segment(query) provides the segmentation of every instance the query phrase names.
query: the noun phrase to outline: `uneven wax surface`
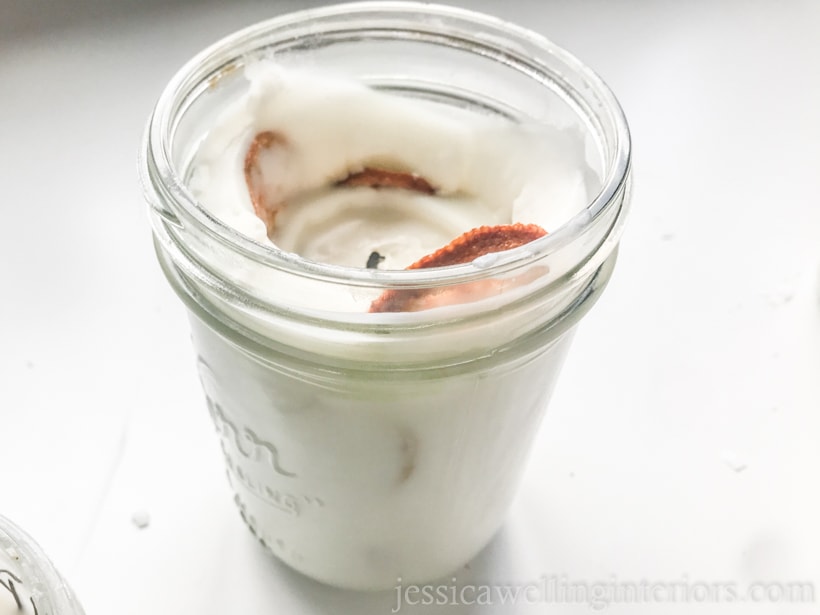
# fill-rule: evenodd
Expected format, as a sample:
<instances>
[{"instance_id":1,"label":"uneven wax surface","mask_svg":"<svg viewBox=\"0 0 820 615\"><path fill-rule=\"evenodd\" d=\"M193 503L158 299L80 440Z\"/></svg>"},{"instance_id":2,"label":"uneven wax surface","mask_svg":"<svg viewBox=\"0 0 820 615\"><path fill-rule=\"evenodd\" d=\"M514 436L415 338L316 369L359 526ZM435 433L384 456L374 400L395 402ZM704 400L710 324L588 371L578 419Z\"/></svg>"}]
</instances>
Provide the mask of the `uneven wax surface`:
<instances>
[{"instance_id":1,"label":"uneven wax surface","mask_svg":"<svg viewBox=\"0 0 820 615\"><path fill-rule=\"evenodd\" d=\"M314 261L354 267L377 264L381 269L403 269L442 248L467 231L480 227L524 223L555 229L586 204L583 149L571 131L520 126L504 119L373 90L356 82L262 63L248 68L249 92L226 110L200 146L194 165L192 188L202 203L224 222L249 236Z\"/></svg>"}]
</instances>

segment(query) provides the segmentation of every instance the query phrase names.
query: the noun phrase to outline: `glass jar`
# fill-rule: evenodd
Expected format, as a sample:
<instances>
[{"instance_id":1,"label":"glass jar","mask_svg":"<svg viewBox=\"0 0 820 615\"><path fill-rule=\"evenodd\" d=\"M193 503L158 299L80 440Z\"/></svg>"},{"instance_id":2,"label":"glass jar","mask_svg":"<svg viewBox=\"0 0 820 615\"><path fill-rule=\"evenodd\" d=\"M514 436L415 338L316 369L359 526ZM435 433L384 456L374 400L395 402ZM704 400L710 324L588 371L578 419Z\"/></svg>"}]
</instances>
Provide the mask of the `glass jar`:
<instances>
[{"instance_id":1,"label":"glass jar","mask_svg":"<svg viewBox=\"0 0 820 615\"><path fill-rule=\"evenodd\" d=\"M85 615L71 589L39 546L29 535L5 517L0 516L0 615Z\"/></svg>"},{"instance_id":2,"label":"glass jar","mask_svg":"<svg viewBox=\"0 0 820 615\"><path fill-rule=\"evenodd\" d=\"M597 299L612 274L628 199L631 142L623 113L607 86L578 60L539 35L490 17L449 7L403 2L363 2L300 12L264 22L227 37L196 56L173 77L158 102L146 130L140 165L160 265L189 312L201 381L218 432L237 506L254 535L281 560L315 579L342 587L372 590L439 578L467 562L487 543L502 524L576 325ZM192 160L201 141L226 106L248 91L242 68L270 58L287 67L315 66L393 94L506 117L512 121L571 129L589 168L590 201L546 236L518 248L451 267L400 271L345 267L314 262L248 238L217 219L193 197L189 184ZM464 303L415 312L377 313L338 307L331 298L342 295L371 300L386 292L473 287L492 283L497 292Z\"/></svg>"}]
</instances>

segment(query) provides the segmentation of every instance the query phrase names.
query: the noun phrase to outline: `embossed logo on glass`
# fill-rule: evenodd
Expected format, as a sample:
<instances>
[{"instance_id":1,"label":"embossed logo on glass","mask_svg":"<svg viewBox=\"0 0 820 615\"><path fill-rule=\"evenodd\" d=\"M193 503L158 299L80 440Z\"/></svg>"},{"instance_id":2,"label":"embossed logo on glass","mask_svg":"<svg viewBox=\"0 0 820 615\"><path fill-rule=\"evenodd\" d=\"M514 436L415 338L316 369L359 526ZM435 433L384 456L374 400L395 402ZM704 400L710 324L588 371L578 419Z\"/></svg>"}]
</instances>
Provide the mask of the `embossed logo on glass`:
<instances>
[{"instance_id":1,"label":"embossed logo on glass","mask_svg":"<svg viewBox=\"0 0 820 615\"><path fill-rule=\"evenodd\" d=\"M251 429L242 425L225 411L215 398L219 390L215 376L209 365L199 356L198 367L209 413L220 436L221 447L227 468L228 479L234 489L240 487L283 513L297 517L301 516L306 507L323 508L326 503L319 496L293 493L289 488L269 483L276 483L275 476L291 479L298 478L297 474L281 460L279 449L271 442L260 437ZM273 468L273 473L263 467Z\"/></svg>"},{"instance_id":2,"label":"embossed logo on glass","mask_svg":"<svg viewBox=\"0 0 820 615\"><path fill-rule=\"evenodd\" d=\"M293 493L272 487L254 478L231 458L223 444L223 451L228 473L229 482L233 483L234 479L247 490L283 512L295 516L300 516L305 506L313 506L321 508L325 506L325 502L319 496L297 495Z\"/></svg>"},{"instance_id":3,"label":"embossed logo on glass","mask_svg":"<svg viewBox=\"0 0 820 615\"><path fill-rule=\"evenodd\" d=\"M249 460L268 463L278 473L287 477L296 477L296 474L283 468L280 463L278 449L271 443L261 439L249 428L245 427L239 430L233 421L228 419L220 406L206 395L208 409L219 433L233 443L240 454Z\"/></svg>"},{"instance_id":4,"label":"embossed logo on glass","mask_svg":"<svg viewBox=\"0 0 820 615\"><path fill-rule=\"evenodd\" d=\"M284 468L280 460L279 451L274 444L261 438L251 429L247 427L239 427L236 422L230 419L216 400L212 384L216 384L217 380L213 371L203 357L197 356L197 363L200 379L206 398L208 409L214 423L224 442L226 440L232 442L239 454L250 460L269 464L276 472L285 477L294 478L296 474Z\"/></svg>"}]
</instances>

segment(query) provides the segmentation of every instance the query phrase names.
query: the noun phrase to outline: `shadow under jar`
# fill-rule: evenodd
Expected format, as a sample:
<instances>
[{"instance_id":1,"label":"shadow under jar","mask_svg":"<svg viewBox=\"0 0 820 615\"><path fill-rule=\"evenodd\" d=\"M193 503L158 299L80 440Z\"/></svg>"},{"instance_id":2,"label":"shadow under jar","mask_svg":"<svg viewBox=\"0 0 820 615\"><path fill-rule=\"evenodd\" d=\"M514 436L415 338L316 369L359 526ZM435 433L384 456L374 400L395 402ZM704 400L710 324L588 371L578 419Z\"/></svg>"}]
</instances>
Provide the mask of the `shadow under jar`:
<instances>
[{"instance_id":1,"label":"shadow under jar","mask_svg":"<svg viewBox=\"0 0 820 615\"><path fill-rule=\"evenodd\" d=\"M612 273L628 200L630 149L628 128L617 101L604 83L578 60L539 35L490 17L448 7L414 3L366 2L300 12L255 25L216 43L186 64L166 87L148 123L140 166L152 220L157 254L166 276L188 308L201 380L219 436L236 502L251 531L281 560L314 579L345 588L380 589L439 578L462 566L485 546L502 524L577 323L597 299ZM219 219L193 195L189 182L199 146L226 107L247 94L246 68L264 60L301 71L307 65L403 98L504 118L512 124L546 126L562 132L583 159L583 179L588 198L543 237L514 249L453 266L410 270L367 269L317 262L248 237ZM370 313L366 307L384 293L424 293L485 284L496 290L459 303L413 312Z\"/></svg>"}]
</instances>

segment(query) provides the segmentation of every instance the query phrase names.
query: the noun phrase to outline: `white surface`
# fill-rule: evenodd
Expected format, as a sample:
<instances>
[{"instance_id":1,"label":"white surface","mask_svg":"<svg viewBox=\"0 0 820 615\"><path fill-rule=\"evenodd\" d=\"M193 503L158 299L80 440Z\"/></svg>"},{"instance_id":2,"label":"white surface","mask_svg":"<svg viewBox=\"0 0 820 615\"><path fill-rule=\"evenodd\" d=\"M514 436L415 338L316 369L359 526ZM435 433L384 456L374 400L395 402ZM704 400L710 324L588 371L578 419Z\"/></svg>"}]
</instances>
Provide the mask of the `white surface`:
<instances>
[{"instance_id":1,"label":"white surface","mask_svg":"<svg viewBox=\"0 0 820 615\"><path fill-rule=\"evenodd\" d=\"M547 574L587 583L603 580L707 583L812 582L820 602L820 499L817 476L820 459L820 211L817 200L820 159L820 4L813 2L617 3L470 3L542 31L600 72L622 101L632 125L636 153L633 210L613 282L580 329L541 433L521 492L503 532L457 581L525 583ZM35 536L75 587L90 615L200 613L389 613L396 596L347 593L315 585L273 561L254 543L233 507L195 373L183 310L156 267L134 166L141 130L154 99L174 70L200 47L235 29L293 4L175 7L125 19L112 16L0 39L0 344L0 509ZM819 604L691 603L681 606L614 604L606 612L813 613ZM402 613L543 613L556 604L428 607ZM131 520L135 513L149 513L151 524L140 530ZM559 613L588 613L584 604L562 604Z\"/></svg>"}]
</instances>

